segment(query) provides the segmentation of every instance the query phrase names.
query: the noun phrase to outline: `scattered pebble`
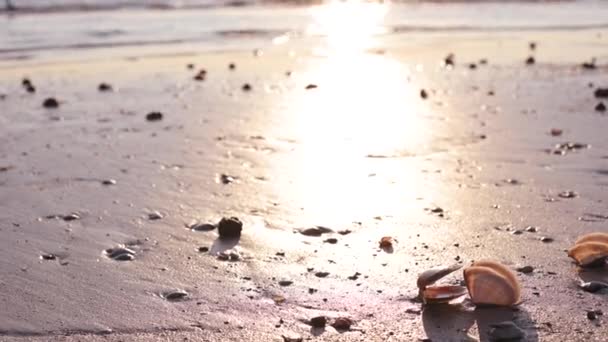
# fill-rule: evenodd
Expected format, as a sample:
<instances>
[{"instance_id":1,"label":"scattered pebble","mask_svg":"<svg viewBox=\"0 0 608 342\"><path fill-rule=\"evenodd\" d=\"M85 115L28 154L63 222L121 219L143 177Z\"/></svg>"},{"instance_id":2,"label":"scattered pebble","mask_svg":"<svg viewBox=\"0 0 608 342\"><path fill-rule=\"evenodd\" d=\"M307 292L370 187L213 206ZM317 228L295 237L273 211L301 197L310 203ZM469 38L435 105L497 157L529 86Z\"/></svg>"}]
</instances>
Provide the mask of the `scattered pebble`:
<instances>
[{"instance_id":1,"label":"scattered pebble","mask_svg":"<svg viewBox=\"0 0 608 342\"><path fill-rule=\"evenodd\" d=\"M428 98L428 94L426 90L425 89L421 89L420 92L420 96L422 99L426 99Z\"/></svg>"},{"instance_id":2,"label":"scattered pebble","mask_svg":"<svg viewBox=\"0 0 608 342\"><path fill-rule=\"evenodd\" d=\"M595 107L595 110L598 112L605 112L606 110L606 106L603 102L599 102Z\"/></svg>"},{"instance_id":3,"label":"scattered pebble","mask_svg":"<svg viewBox=\"0 0 608 342\"><path fill-rule=\"evenodd\" d=\"M331 325L334 328L339 331L345 331L350 330L350 329L354 322L349 318L345 317L340 317L335 319Z\"/></svg>"},{"instance_id":4,"label":"scattered pebble","mask_svg":"<svg viewBox=\"0 0 608 342\"><path fill-rule=\"evenodd\" d=\"M567 143L563 143L555 145L554 149L551 150L551 153L555 154L564 155L568 153L569 152L577 151L583 149L587 149L591 146L590 145L582 143L566 142Z\"/></svg>"},{"instance_id":5,"label":"scattered pebble","mask_svg":"<svg viewBox=\"0 0 608 342\"><path fill-rule=\"evenodd\" d=\"M444 65L447 66L453 67L455 64L455 56L453 53L449 53L444 59Z\"/></svg>"},{"instance_id":6,"label":"scattered pebble","mask_svg":"<svg viewBox=\"0 0 608 342\"><path fill-rule=\"evenodd\" d=\"M527 65L531 65L535 64L535 58L532 56L528 57L525 61L525 62Z\"/></svg>"},{"instance_id":7,"label":"scattered pebble","mask_svg":"<svg viewBox=\"0 0 608 342\"><path fill-rule=\"evenodd\" d=\"M515 230L510 233L514 235L520 235L524 233L520 230Z\"/></svg>"},{"instance_id":8,"label":"scattered pebble","mask_svg":"<svg viewBox=\"0 0 608 342\"><path fill-rule=\"evenodd\" d=\"M104 253L107 257L116 261L130 261L134 260L136 252L132 250L131 249L120 246L115 248L111 248L104 250Z\"/></svg>"},{"instance_id":9,"label":"scattered pebble","mask_svg":"<svg viewBox=\"0 0 608 342\"><path fill-rule=\"evenodd\" d=\"M101 92L109 92L113 90L112 86L106 83L101 83L100 85L99 83L98 90Z\"/></svg>"},{"instance_id":10,"label":"scattered pebble","mask_svg":"<svg viewBox=\"0 0 608 342\"><path fill-rule=\"evenodd\" d=\"M167 292L162 295L163 298L169 301L174 301L172 302L178 301L182 301L187 299L189 295L186 291L181 290L177 290L175 291Z\"/></svg>"},{"instance_id":11,"label":"scattered pebble","mask_svg":"<svg viewBox=\"0 0 608 342\"><path fill-rule=\"evenodd\" d=\"M585 62L581 65L583 69L586 69L591 70L596 69L596 58L592 58L590 62Z\"/></svg>"},{"instance_id":12,"label":"scattered pebble","mask_svg":"<svg viewBox=\"0 0 608 342\"><path fill-rule=\"evenodd\" d=\"M315 84L309 84L304 88L307 90L315 89L319 87Z\"/></svg>"},{"instance_id":13,"label":"scattered pebble","mask_svg":"<svg viewBox=\"0 0 608 342\"><path fill-rule=\"evenodd\" d=\"M220 238L235 238L240 237L242 231L243 225L239 219L235 217L231 217L229 218L222 218L218 225L218 230Z\"/></svg>"},{"instance_id":14,"label":"scattered pebble","mask_svg":"<svg viewBox=\"0 0 608 342\"><path fill-rule=\"evenodd\" d=\"M572 191L563 191L558 194L559 197L569 199L578 197L578 195L576 192Z\"/></svg>"},{"instance_id":15,"label":"scattered pebble","mask_svg":"<svg viewBox=\"0 0 608 342\"><path fill-rule=\"evenodd\" d=\"M535 50L537 45L536 42L529 42L529 49L531 50Z\"/></svg>"},{"instance_id":16,"label":"scattered pebble","mask_svg":"<svg viewBox=\"0 0 608 342\"><path fill-rule=\"evenodd\" d=\"M326 243L335 244L338 242L337 238L329 238L323 241Z\"/></svg>"},{"instance_id":17,"label":"scattered pebble","mask_svg":"<svg viewBox=\"0 0 608 342\"><path fill-rule=\"evenodd\" d=\"M149 121L159 121L163 119L163 114L160 112L151 112L146 115L146 120Z\"/></svg>"},{"instance_id":18,"label":"scattered pebble","mask_svg":"<svg viewBox=\"0 0 608 342\"><path fill-rule=\"evenodd\" d=\"M70 221L79 220L81 217L79 215L75 213L71 213L71 214L66 215L61 218L65 221Z\"/></svg>"},{"instance_id":19,"label":"scattered pebble","mask_svg":"<svg viewBox=\"0 0 608 342\"><path fill-rule=\"evenodd\" d=\"M319 226L316 227L303 229L299 231L302 235L310 236L314 236L316 237L320 236L324 234L333 233L333 230L330 229L325 227Z\"/></svg>"},{"instance_id":20,"label":"scattered pebble","mask_svg":"<svg viewBox=\"0 0 608 342\"><path fill-rule=\"evenodd\" d=\"M496 341L506 341L523 339L525 336L525 332L514 323L509 321L499 323L490 325L491 329L490 328L489 334L490 338Z\"/></svg>"},{"instance_id":21,"label":"scattered pebble","mask_svg":"<svg viewBox=\"0 0 608 342\"><path fill-rule=\"evenodd\" d=\"M597 88L594 92L594 96L597 98L608 98L608 88Z\"/></svg>"},{"instance_id":22,"label":"scattered pebble","mask_svg":"<svg viewBox=\"0 0 608 342\"><path fill-rule=\"evenodd\" d=\"M327 277L330 273L328 272L316 272L315 275L316 277L323 278Z\"/></svg>"},{"instance_id":23,"label":"scattered pebble","mask_svg":"<svg viewBox=\"0 0 608 342\"><path fill-rule=\"evenodd\" d=\"M393 245L393 238L389 236L386 236L382 237L379 243L379 247L383 249L387 249L392 247Z\"/></svg>"},{"instance_id":24,"label":"scattered pebble","mask_svg":"<svg viewBox=\"0 0 608 342\"><path fill-rule=\"evenodd\" d=\"M217 253L217 259L224 261L239 261L241 257L240 256L236 251L230 250L226 250L228 251L224 251Z\"/></svg>"},{"instance_id":25,"label":"scattered pebble","mask_svg":"<svg viewBox=\"0 0 608 342\"><path fill-rule=\"evenodd\" d=\"M245 91L250 91L252 90L252 86L250 84L246 83L242 86L242 90Z\"/></svg>"},{"instance_id":26,"label":"scattered pebble","mask_svg":"<svg viewBox=\"0 0 608 342\"><path fill-rule=\"evenodd\" d=\"M235 177L225 174L221 174L219 178L221 183L227 185L232 183L236 181Z\"/></svg>"},{"instance_id":27,"label":"scattered pebble","mask_svg":"<svg viewBox=\"0 0 608 342\"><path fill-rule=\"evenodd\" d=\"M199 81L204 81L206 77L206 73L207 73L205 69L201 69L194 77L194 80Z\"/></svg>"},{"instance_id":28,"label":"scattered pebble","mask_svg":"<svg viewBox=\"0 0 608 342\"><path fill-rule=\"evenodd\" d=\"M230 63L228 66L229 70L235 70L236 66L235 63Z\"/></svg>"},{"instance_id":29,"label":"scattered pebble","mask_svg":"<svg viewBox=\"0 0 608 342\"><path fill-rule=\"evenodd\" d=\"M198 250L199 252L204 253L208 252L209 250L209 248L204 246L203 247L199 247Z\"/></svg>"},{"instance_id":30,"label":"scattered pebble","mask_svg":"<svg viewBox=\"0 0 608 342\"><path fill-rule=\"evenodd\" d=\"M43 260L56 260L57 258L57 256L53 254L47 253L45 254L43 254L39 257Z\"/></svg>"},{"instance_id":31,"label":"scattered pebble","mask_svg":"<svg viewBox=\"0 0 608 342\"><path fill-rule=\"evenodd\" d=\"M554 128L550 130L550 134L555 137L561 136L563 134L563 130L562 129Z\"/></svg>"},{"instance_id":32,"label":"scattered pebble","mask_svg":"<svg viewBox=\"0 0 608 342\"><path fill-rule=\"evenodd\" d=\"M102 185L110 186L111 185L115 185L117 184L116 180L112 179L102 180Z\"/></svg>"},{"instance_id":33,"label":"scattered pebble","mask_svg":"<svg viewBox=\"0 0 608 342\"><path fill-rule=\"evenodd\" d=\"M318 316L313 318L312 317L309 321L309 324L313 327L318 328L322 328L326 326L327 322L327 318L324 316Z\"/></svg>"},{"instance_id":34,"label":"scattered pebble","mask_svg":"<svg viewBox=\"0 0 608 342\"><path fill-rule=\"evenodd\" d=\"M534 271L534 267L527 265L529 266L525 266L517 268L516 270L519 272L526 274L532 273Z\"/></svg>"},{"instance_id":35,"label":"scattered pebble","mask_svg":"<svg viewBox=\"0 0 608 342\"><path fill-rule=\"evenodd\" d=\"M194 231L203 232L211 231L215 229L216 227L216 225L205 223L204 223L195 222L187 226L190 229Z\"/></svg>"},{"instance_id":36,"label":"scattered pebble","mask_svg":"<svg viewBox=\"0 0 608 342\"><path fill-rule=\"evenodd\" d=\"M289 286L293 284L293 281L289 280L280 280L278 283L279 285L284 287Z\"/></svg>"},{"instance_id":37,"label":"scattered pebble","mask_svg":"<svg viewBox=\"0 0 608 342\"><path fill-rule=\"evenodd\" d=\"M58 108L59 106L59 102L54 98L48 98L43 101L43 107L46 108L51 109Z\"/></svg>"},{"instance_id":38,"label":"scattered pebble","mask_svg":"<svg viewBox=\"0 0 608 342\"><path fill-rule=\"evenodd\" d=\"M550 243L554 241L554 239L550 237L546 237L544 236L540 238L540 241L544 243Z\"/></svg>"},{"instance_id":39,"label":"scattered pebble","mask_svg":"<svg viewBox=\"0 0 608 342\"><path fill-rule=\"evenodd\" d=\"M587 318L590 320L595 320L597 319L597 315L595 311L587 311Z\"/></svg>"},{"instance_id":40,"label":"scattered pebble","mask_svg":"<svg viewBox=\"0 0 608 342\"><path fill-rule=\"evenodd\" d=\"M535 233L538 231L537 227L531 226L529 226L525 228L525 230L526 232Z\"/></svg>"},{"instance_id":41,"label":"scattered pebble","mask_svg":"<svg viewBox=\"0 0 608 342\"><path fill-rule=\"evenodd\" d=\"M157 211L154 211L148 214L148 219L151 220L159 220L163 218L164 216L164 215Z\"/></svg>"},{"instance_id":42,"label":"scattered pebble","mask_svg":"<svg viewBox=\"0 0 608 342\"><path fill-rule=\"evenodd\" d=\"M590 281L588 282L580 281L579 286L582 289L587 292L594 293L602 291L606 289L608 289L608 283L606 283L599 281Z\"/></svg>"}]
</instances>

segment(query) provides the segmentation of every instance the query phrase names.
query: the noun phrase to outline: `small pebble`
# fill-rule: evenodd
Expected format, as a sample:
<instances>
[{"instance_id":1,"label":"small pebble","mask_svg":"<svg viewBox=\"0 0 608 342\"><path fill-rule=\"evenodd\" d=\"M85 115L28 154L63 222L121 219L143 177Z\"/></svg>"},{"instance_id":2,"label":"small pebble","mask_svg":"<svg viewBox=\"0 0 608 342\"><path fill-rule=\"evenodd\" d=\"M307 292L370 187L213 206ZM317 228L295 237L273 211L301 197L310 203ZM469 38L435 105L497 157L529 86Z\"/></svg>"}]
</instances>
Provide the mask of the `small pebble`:
<instances>
[{"instance_id":1,"label":"small pebble","mask_svg":"<svg viewBox=\"0 0 608 342\"><path fill-rule=\"evenodd\" d=\"M229 70L235 70L236 66L235 63L230 63L228 66Z\"/></svg>"},{"instance_id":2,"label":"small pebble","mask_svg":"<svg viewBox=\"0 0 608 342\"><path fill-rule=\"evenodd\" d=\"M550 237L544 237L544 236L540 238L540 241L546 243L550 243L554 241L554 239Z\"/></svg>"},{"instance_id":3,"label":"small pebble","mask_svg":"<svg viewBox=\"0 0 608 342\"><path fill-rule=\"evenodd\" d=\"M53 254L52 254L48 253L50 254L42 254L40 257L41 259L46 260L56 260L57 258L57 256Z\"/></svg>"},{"instance_id":4,"label":"small pebble","mask_svg":"<svg viewBox=\"0 0 608 342\"><path fill-rule=\"evenodd\" d=\"M231 217L229 218L222 218L218 224L218 230L220 238L233 238L240 237L242 231L243 225L239 219L235 217Z\"/></svg>"},{"instance_id":5,"label":"small pebble","mask_svg":"<svg viewBox=\"0 0 608 342\"><path fill-rule=\"evenodd\" d=\"M342 331L350 330L351 326L353 325L353 321L350 319L346 317L340 317L335 319L331 326L337 330Z\"/></svg>"},{"instance_id":6,"label":"small pebble","mask_svg":"<svg viewBox=\"0 0 608 342\"><path fill-rule=\"evenodd\" d=\"M59 102L54 98L48 98L43 101L43 107L46 108L52 109L60 107L59 106Z\"/></svg>"},{"instance_id":7,"label":"small pebble","mask_svg":"<svg viewBox=\"0 0 608 342\"><path fill-rule=\"evenodd\" d=\"M250 91L252 90L252 86L249 84L247 83L243 85L242 88L243 91Z\"/></svg>"},{"instance_id":8,"label":"small pebble","mask_svg":"<svg viewBox=\"0 0 608 342\"><path fill-rule=\"evenodd\" d=\"M597 315L595 311L587 311L587 318L590 320L595 320L597 319Z\"/></svg>"},{"instance_id":9,"label":"small pebble","mask_svg":"<svg viewBox=\"0 0 608 342\"><path fill-rule=\"evenodd\" d=\"M98 90L101 92L109 92L113 90L112 86L106 83L101 83L100 85L99 83Z\"/></svg>"},{"instance_id":10,"label":"small pebble","mask_svg":"<svg viewBox=\"0 0 608 342\"><path fill-rule=\"evenodd\" d=\"M146 120L149 121L159 121L163 119L163 114L160 112L151 112L146 115Z\"/></svg>"},{"instance_id":11,"label":"small pebble","mask_svg":"<svg viewBox=\"0 0 608 342\"><path fill-rule=\"evenodd\" d=\"M327 322L327 318L324 316L320 316L310 319L309 324L313 327L318 328L322 328L326 326Z\"/></svg>"},{"instance_id":12,"label":"small pebble","mask_svg":"<svg viewBox=\"0 0 608 342\"><path fill-rule=\"evenodd\" d=\"M163 298L164 298L169 301L181 301L186 299L189 295L188 293L182 290L178 290L176 291L168 292L164 294L163 293Z\"/></svg>"},{"instance_id":13,"label":"small pebble","mask_svg":"<svg viewBox=\"0 0 608 342\"><path fill-rule=\"evenodd\" d=\"M163 218L164 216L160 212L156 211L155 211L148 214L148 219L151 220L159 220Z\"/></svg>"},{"instance_id":14,"label":"small pebble","mask_svg":"<svg viewBox=\"0 0 608 342\"><path fill-rule=\"evenodd\" d=\"M323 278L327 277L330 273L328 272L316 272L315 275L316 277Z\"/></svg>"},{"instance_id":15,"label":"small pebble","mask_svg":"<svg viewBox=\"0 0 608 342\"><path fill-rule=\"evenodd\" d=\"M420 92L420 96L422 99L426 99L428 98L428 94L426 90L425 89L421 89Z\"/></svg>"},{"instance_id":16,"label":"small pebble","mask_svg":"<svg viewBox=\"0 0 608 342\"><path fill-rule=\"evenodd\" d=\"M208 252L209 251L209 247L199 247L198 250L199 252L204 253Z\"/></svg>"},{"instance_id":17,"label":"small pebble","mask_svg":"<svg viewBox=\"0 0 608 342\"><path fill-rule=\"evenodd\" d=\"M67 215L66 215L62 217L64 221L72 221L80 219L80 216L78 214L74 213L71 214Z\"/></svg>"},{"instance_id":18,"label":"small pebble","mask_svg":"<svg viewBox=\"0 0 608 342\"><path fill-rule=\"evenodd\" d=\"M535 233L537 232L537 227L531 226L527 226L525 230L526 232Z\"/></svg>"},{"instance_id":19,"label":"small pebble","mask_svg":"<svg viewBox=\"0 0 608 342\"><path fill-rule=\"evenodd\" d=\"M595 107L595 110L598 112L605 112L606 110L606 106L603 102L599 102Z\"/></svg>"},{"instance_id":20,"label":"small pebble","mask_svg":"<svg viewBox=\"0 0 608 342\"><path fill-rule=\"evenodd\" d=\"M517 271L522 273L527 274L532 273L534 271L534 267L527 265L529 266L525 266L517 268Z\"/></svg>"},{"instance_id":21,"label":"small pebble","mask_svg":"<svg viewBox=\"0 0 608 342\"><path fill-rule=\"evenodd\" d=\"M531 65L535 64L535 58L532 56L528 57L525 61L525 62L527 65Z\"/></svg>"},{"instance_id":22,"label":"small pebble","mask_svg":"<svg viewBox=\"0 0 608 342\"><path fill-rule=\"evenodd\" d=\"M307 90L316 89L318 86L315 84L309 84L304 88Z\"/></svg>"},{"instance_id":23,"label":"small pebble","mask_svg":"<svg viewBox=\"0 0 608 342\"><path fill-rule=\"evenodd\" d=\"M284 287L289 286L293 284L293 281L289 280L280 280L278 283L279 285Z\"/></svg>"},{"instance_id":24,"label":"small pebble","mask_svg":"<svg viewBox=\"0 0 608 342\"><path fill-rule=\"evenodd\" d=\"M115 185L117 184L116 180L112 179L102 180L102 185L108 185L106 186Z\"/></svg>"}]
</instances>

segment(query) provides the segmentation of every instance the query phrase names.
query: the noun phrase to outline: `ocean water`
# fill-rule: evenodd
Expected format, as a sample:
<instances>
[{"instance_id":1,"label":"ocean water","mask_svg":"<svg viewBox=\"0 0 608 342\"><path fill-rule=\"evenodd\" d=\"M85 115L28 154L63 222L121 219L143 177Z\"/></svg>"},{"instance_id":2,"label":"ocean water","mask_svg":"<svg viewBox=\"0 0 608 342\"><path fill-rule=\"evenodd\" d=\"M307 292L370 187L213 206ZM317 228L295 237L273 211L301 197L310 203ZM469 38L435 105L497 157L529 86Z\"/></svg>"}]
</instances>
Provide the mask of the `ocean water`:
<instances>
[{"instance_id":1,"label":"ocean water","mask_svg":"<svg viewBox=\"0 0 608 342\"><path fill-rule=\"evenodd\" d=\"M321 39L330 35L346 36L348 31L363 30L376 37L383 37L411 32L422 33L427 32L550 31L565 31L602 29L608 27L608 0L553 1L492 1L382 2L328 1L324 3L295 1L286 2L235 0L11 0L16 11L2 11L0 17L0 60L30 59L50 55L65 54L69 51L78 51L77 55L97 49L112 50L131 48L145 53L161 46L172 45L176 53L193 48L222 50L247 49L308 39Z\"/></svg>"}]
</instances>

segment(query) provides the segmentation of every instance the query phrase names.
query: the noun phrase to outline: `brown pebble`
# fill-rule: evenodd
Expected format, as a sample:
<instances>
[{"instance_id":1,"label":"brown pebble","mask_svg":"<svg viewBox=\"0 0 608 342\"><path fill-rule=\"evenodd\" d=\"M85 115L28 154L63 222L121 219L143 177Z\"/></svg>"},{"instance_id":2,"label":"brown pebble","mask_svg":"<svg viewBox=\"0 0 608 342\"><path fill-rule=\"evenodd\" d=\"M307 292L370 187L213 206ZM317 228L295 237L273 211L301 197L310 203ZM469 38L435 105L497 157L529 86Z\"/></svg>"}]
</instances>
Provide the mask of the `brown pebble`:
<instances>
[{"instance_id":1,"label":"brown pebble","mask_svg":"<svg viewBox=\"0 0 608 342\"><path fill-rule=\"evenodd\" d=\"M420 96L422 99L426 99L428 98L428 94L426 90L425 89L421 89L420 92Z\"/></svg>"},{"instance_id":2,"label":"brown pebble","mask_svg":"<svg viewBox=\"0 0 608 342\"><path fill-rule=\"evenodd\" d=\"M608 88L597 88L594 92L594 96L597 98L608 98Z\"/></svg>"},{"instance_id":3,"label":"brown pebble","mask_svg":"<svg viewBox=\"0 0 608 342\"><path fill-rule=\"evenodd\" d=\"M329 238L323 241L326 243L335 244L339 241L335 238Z\"/></svg>"},{"instance_id":4,"label":"brown pebble","mask_svg":"<svg viewBox=\"0 0 608 342\"><path fill-rule=\"evenodd\" d=\"M243 85L242 88L243 91L250 91L252 90L252 86L249 84L247 83Z\"/></svg>"},{"instance_id":5,"label":"brown pebble","mask_svg":"<svg viewBox=\"0 0 608 342\"><path fill-rule=\"evenodd\" d=\"M528 57L525 61L525 62L527 65L531 65L535 64L535 58L532 56Z\"/></svg>"},{"instance_id":6,"label":"brown pebble","mask_svg":"<svg viewBox=\"0 0 608 342\"><path fill-rule=\"evenodd\" d=\"M532 273L534 271L534 267L527 265L529 266L525 266L517 268L516 270L519 272L526 274Z\"/></svg>"},{"instance_id":7,"label":"brown pebble","mask_svg":"<svg viewBox=\"0 0 608 342\"><path fill-rule=\"evenodd\" d=\"M240 237L242 231L243 225L239 219L235 217L231 217L229 218L222 218L218 224L218 230L220 238L235 238Z\"/></svg>"},{"instance_id":8,"label":"brown pebble","mask_svg":"<svg viewBox=\"0 0 608 342\"><path fill-rule=\"evenodd\" d=\"M110 186L111 185L115 185L117 184L116 180L112 179L102 180L102 185Z\"/></svg>"},{"instance_id":9,"label":"brown pebble","mask_svg":"<svg viewBox=\"0 0 608 342\"><path fill-rule=\"evenodd\" d=\"M284 287L289 286L293 284L293 281L289 280L282 280L278 282L279 285Z\"/></svg>"},{"instance_id":10,"label":"brown pebble","mask_svg":"<svg viewBox=\"0 0 608 342\"><path fill-rule=\"evenodd\" d=\"M153 122L154 121L159 121L163 119L163 114L160 112L151 112L146 115L146 120L149 121Z\"/></svg>"},{"instance_id":11,"label":"brown pebble","mask_svg":"<svg viewBox=\"0 0 608 342\"><path fill-rule=\"evenodd\" d=\"M606 110L606 106L603 102L599 102L595 107L595 110L599 112L605 112Z\"/></svg>"},{"instance_id":12,"label":"brown pebble","mask_svg":"<svg viewBox=\"0 0 608 342\"><path fill-rule=\"evenodd\" d=\"M209 250L209 248L207 247L199 247L198 250L199 252L204 253L208 252Z\"/></svg>"},{"instance_id":13,"label":"brown pebble","mask_svg":"<svg viewBox=\"0 0 608 342\"><path fill-rule=\"evenodd\" d=\"M99 83L98 90L101 92L108 92L113 90L112 86L106 83L101 83L100 85Z\"/></svg>"},{"instance_id":14,"label":"brown pebble","mask_svg":"<svg viewBox=\"0 0 608 342\"><path fill-rule=\"evenodd\" d=\"M595 311L588 311L587 314L587 318L590 320L595 320L597 319L597 315Z\"/></svg>"},{"instance_id":15,"label":"brown pebble","mask_svg":"<svg viewBox=\"0 0 608 342\"><path fill-rule=\"evenodd\" d=\"M315 275L316 277L323 278L327 277L330 273L328 272L316 272Z\"/></svg>"},{"instance_id":16,"label":"brown pebble","mask_svg":"<svg viewBox=\"0 0 608 342\"><path fill-rule=\"evenodd\" d=\"M43 107L46 108L52 109L53 108L58 108L59 106L59 102L54 98L48 98L43 101Z\"/></svg>"},{"instance_id":17,"label":"brown pebble","mask_svg":"<svg viewBox=\"0 0 608 342\"><path fill-rule=\"evenodd\" d=\"M590 62L585 62L581 65L583 69L593 70L596 69L596 58L592 58Z\"/></svg>"},{"instance_id":18,"label":"brown pebble","mask_svg":"<svg viewBox=\"0 0 608 342\"><path fill-rule=\"evenodd\" d=\"M313 327L318 328L322 328L326 326L327 322L327 318L324 316L316 316L318 317L311 318L309 322L309 324Z\"/></svg>"},{"instance_id":19,"label":"brown pebble","mask_svg":"<svg viewBox=\"0 0 608 342\"><path fill-rule=\"evenodd\" d=\"M235 70L236 66L235 63L230 63L228 66L229 70Z\"/></svg>"},{"instance_id":20,"label":"brown pebble","mask_svg":"<svg viewBox=\"0 0 608 342\"><path fill-rule=\"evenodd\" d=\"M330 325L337 330L341 330L343 331L350 330L350 328L353 324L353 322L350 318L344 317L340 317L335 319L333 323Z\"/></svg>"},{"instance_id":21,"label":"brown pebble","mask_svg":"<svg viewBox=\"0 0 608 342\"><path fill-rule=\"evenodd\" d=\"M315 89L318 87L316 84L308 84L305 88L306 90Z\"/></svg>"},{"instance_id":22,"label":"brown pebble","mask_svg":"<svg viewBox=\"0 0 608 342\"><path fill-rule=\"evenodd\" d=\"M540 241L546 243L550 243L554 241L554 239L549 237L542 237L541 236Z\"/></svg>"}]
</instances>

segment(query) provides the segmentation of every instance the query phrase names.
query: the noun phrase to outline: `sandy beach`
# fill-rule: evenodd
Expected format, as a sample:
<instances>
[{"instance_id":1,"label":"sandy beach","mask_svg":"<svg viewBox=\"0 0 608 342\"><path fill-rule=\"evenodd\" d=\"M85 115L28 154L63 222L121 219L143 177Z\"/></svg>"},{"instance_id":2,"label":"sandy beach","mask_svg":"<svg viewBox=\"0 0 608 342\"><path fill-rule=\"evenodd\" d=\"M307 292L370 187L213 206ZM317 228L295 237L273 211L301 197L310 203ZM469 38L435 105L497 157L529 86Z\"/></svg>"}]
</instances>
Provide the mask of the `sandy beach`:
<instances>
[{"instance_id":1,"label":"sandy beach","mask_svg":"<svg viewBox=\"0 0 608 342\"><path fill-rule=\"evenodd\" d=\"M151 46L142 51L132 47L102 48L82 59L62 50L44 58L5 58L0 67L0 341L311 341L488 341L491 324L510 320L526 332L525 341L608 341L607 293L587 293L577 286L578 279L608 282L608 267L583 271L565 254L580 234L607 231L608 113L597 106L608 101L593 95L598 88L608 88L607 28L570 30L525 30L406 32L378 37L370 47L359 44L368 36L323 43L315 38L210 51L196 46ZM459 263L465 266L478 259L495 259L516 270L529 265L533 271L516 272L523 289L521 305L511 308L474 308L469 305L423 306L417 299L417 275L430 267ZM223 217L236 217L244 223L241 239L220 239L213 226ZM316 316L349 317L354 323L348 331L311 327L307 321ZM114 248L128 248L130 257L117 260L110 257ZM384 251L377 244L383 236L393 237L393 249ZM463 272L454 272L443 283L461 284ZM301 233L322 226L320 237ZM581 67L595 57L594 69ZM447 55L453 54L453 65L445 65ZM58 107L50 106L46 99L55 98ZM36 92L27 92L26 77Z\"/></svg>"}]
</instances>

